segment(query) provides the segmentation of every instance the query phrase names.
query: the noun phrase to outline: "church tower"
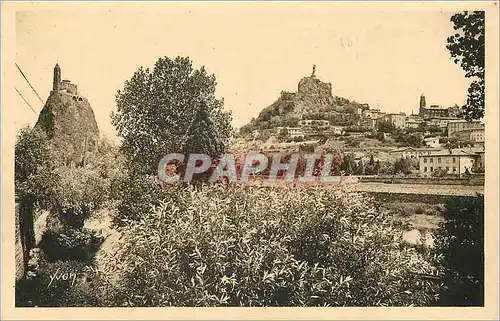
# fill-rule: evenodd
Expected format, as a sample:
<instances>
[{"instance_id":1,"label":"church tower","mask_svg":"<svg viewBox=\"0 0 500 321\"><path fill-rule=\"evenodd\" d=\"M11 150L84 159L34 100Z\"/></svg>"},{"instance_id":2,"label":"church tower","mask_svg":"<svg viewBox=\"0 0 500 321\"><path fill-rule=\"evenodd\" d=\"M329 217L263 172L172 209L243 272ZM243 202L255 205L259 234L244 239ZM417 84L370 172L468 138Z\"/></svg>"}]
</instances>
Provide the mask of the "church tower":
<instances>
[{"instance_id":1,"label":"church tower","mask_svg":"<svg viewBox=\"0 0 500 321\"><path fill-rule=\"evenodd\" d=\"M419 115L420 117L424 117L425 112L426 104L425 96L422 94L420 98L419 111Z\"/></svg>"},{"instance_id":2,"label":"church tower","mask_svg":"<svg viewBox=\"0 0 500 321\"><path fill-rule=\"evenodd\" d=\"M57 62L54 68L53 77L53 91L54 91L58 90L60 82L61 82L61 70Z\"/></svg>"}]
</instances>

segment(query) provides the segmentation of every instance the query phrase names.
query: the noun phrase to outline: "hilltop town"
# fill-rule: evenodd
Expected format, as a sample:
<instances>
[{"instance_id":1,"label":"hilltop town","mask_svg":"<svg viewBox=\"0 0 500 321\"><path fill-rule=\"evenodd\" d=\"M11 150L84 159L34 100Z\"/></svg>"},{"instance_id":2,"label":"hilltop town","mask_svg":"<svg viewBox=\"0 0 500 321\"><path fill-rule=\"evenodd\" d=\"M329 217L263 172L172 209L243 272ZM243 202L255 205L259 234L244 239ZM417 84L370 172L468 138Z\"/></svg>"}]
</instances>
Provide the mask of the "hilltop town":
<instances>
[{"instance_id":1,"label":"hilltop town","mask_svg":"<svg viewBox=\"0 0 500 321\"><path fill-rule=\"evenodd\" d=\"M351 174L365 175L370 174L402 174L418 176L459 176L484 173L484 151L485 131L484 124L480 121L468 121L460 117L460 110L459 106L444 107L432 104L428 106L424 94L420 95L418 114L387 113L379 109L371 109L369 105L333 95L331 85L316 78L314 65L312 74L299 80L297 92L281 92L281 96L272 104L261 111L258 117L237 131L232 150L243 152L253 150L264 152L274 152L325 151L338 150L352 159L352 164L356 169ZM379 171L367 173L365 166L369 163L378 163ZM409 159L400 171L395 166L402 159ZM384 163L393 168L384 171Z\"/></svg>"}]
</instances>

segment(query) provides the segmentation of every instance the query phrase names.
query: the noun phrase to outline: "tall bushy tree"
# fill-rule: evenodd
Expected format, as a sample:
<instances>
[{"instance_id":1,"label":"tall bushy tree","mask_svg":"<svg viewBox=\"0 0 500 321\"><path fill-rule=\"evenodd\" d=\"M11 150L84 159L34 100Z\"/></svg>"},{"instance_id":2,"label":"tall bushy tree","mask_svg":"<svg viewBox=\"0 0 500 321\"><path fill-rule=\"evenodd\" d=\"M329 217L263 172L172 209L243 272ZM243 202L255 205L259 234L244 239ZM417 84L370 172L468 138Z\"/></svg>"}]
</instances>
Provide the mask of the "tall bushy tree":
<instances>
[{"instance_id":1,"label":"tall bushy tree","mask_svg":"<svg viewBox=\"0 0 500 321\"><path fill-rule=\"evenodd\" d=\"M232 134L231 114L223 110L223 100L215 97L216 80L214 75L208 74L204 67L194 70L192 61L186 57L178 57L172 60L167 57L158 58L153 69L139 68L130 79L125 82L123 90L119 90L116 95L117 112L112 114L112 122L122 140L121 150L125 158L125 165L127 173L117 185L117 192L119 214L115 219L115 223L120 224L129 219L136 219L151 214L152 208L160 199L162 192L158 182L150 178L156 173L160 158L169 153L179 153L183 154L196 153L210 155L214 160L225 152ZM178 172L183 171L185 163L175 167ZM195 178L201 180L207 179L207 174Z\"/></svg>"},{"instance_id":2,"label":"tall bushy tree","mask_svg":"<svg viewBox=\"0 0 500 321\"><path fill-rule=\"evenodd\" d=\"M484 300L484 206L484 196L467 198L457 197L450 200L447 205L447 210L444 214L446 220L436 238L436 249L439 253L441 270L444 286L440 298L440 304L446 306L484 306Z\"/></svg>"},{"instance_id":3,"label":"tall bushy tree","mask_svg":"<svg viewBox=\"0 0 500 321\"><path fill-rule=\"evenodd\" d=\"M159 160L165 153L201 153L213 156L219 156L225 151L232 133L230 113L223 110L223 101L215 97L216 80L214 75L209 75L203 67L198 70L193 68L191 59L184 57L179 57L172 59L165 57L157 60L153 70L140 68L136 71L131 79L126 81L123 89L116 94L117 112L112 114L112 123L116 126L119 136L123 138L122 149L134 171L140 174L151 174L155 170Z\"/></svg>"},{"instance_id":4,"label":"tall bushy tree","mask_svg":"<svg viewBox=\"0 0 500 321\"><path fill-rule=\"evenodd\" d=\"M450 18L456 33L447 39L447 48L450 52L453 58L455 63L460 64L461 68L465 71L465 77L473 79L468 90L468 96L467 103L462 108L463 117L470 120L483 118L485 105L484 99L485 47L485 11L465 11L454 15Z\"/></svg>"},{"instance_id":5,"label":"tall bushy tree","mask_svg":"<svg viewBox=\"0 0 500 321\"><path fill-rule=\"evenodd\" d=\"M351 153L344 155L341 166L340 167L341 171L348 175L355 173L356 167L355 159L355 155Z\"/></svg>"},{"instance_id":6,"label":"tall bushy tree","mask_svg":"<svg viewBox=\"0 0 500 321\"><path fill-rule=\"evenodd\" d=\"M417 168L418 164L416 163L418 162L413 159L406 158L400 157L394 164L394 174L402 173L405 174L409 174L413 171L412 170Z\"/></svg>"},{"instance_id":7,"label":"tall bushy tree","mask_svg":"<svg viewBox=\"0 0 500 321\"><path fill-rule=\"evenodd\" d=\"M287 127L285 127L281 129L278 135L278 139L281 141L283 141L290 137L290 135Z\"/></svg>"},{"instance_id":8,"label":"tall bushy tree","mask_svg":"<svg viewBox=\"0 0 500 321\"><path fill-rule=\"evenodd\" d=\"M19 204L19 227L21 244L23 249L23 253L24 265L26 266L30 250L35 246L34 221L34 213L37 203L42 202L46 197L52 178L50 174L51 168L50 156L51 154L45 133L41 130L25 127L19 132L15 145L15 191L17 200Z\"/></svg>"}]
</instances>

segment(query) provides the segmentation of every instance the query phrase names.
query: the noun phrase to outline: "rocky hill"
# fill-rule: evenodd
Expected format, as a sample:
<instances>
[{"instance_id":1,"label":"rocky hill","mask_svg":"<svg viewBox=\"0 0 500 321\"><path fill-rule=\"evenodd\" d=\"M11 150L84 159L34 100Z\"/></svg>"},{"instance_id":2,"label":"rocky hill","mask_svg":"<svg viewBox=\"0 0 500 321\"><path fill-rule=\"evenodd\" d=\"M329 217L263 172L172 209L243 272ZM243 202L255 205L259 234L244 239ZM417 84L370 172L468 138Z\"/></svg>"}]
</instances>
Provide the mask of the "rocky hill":
<instances>
[{"instance_id":1,"label":"rocky hill","mask_svg":"<svg viewBox=\"0 0 500 321\"><path fill-rule=\"evenodd\" d=\"M273 103L262 110L257 118L252 120L249 124L241 128L241 132L248 132L255 129L266 129L281 126L296 126L301 119L320 119L329 120L332 125L340 125L349 126L354 125L360 120L359 110L369 109L368 104L361 104L332 94L332 88L330 83L326 83L316 78L314 74L303 78L299 81L297 92L288 92L282 91L280 97Z\"/></svg>"},{"instance_id":2,"label":"rocky hill","mask_svg":"<svg viewBox=\"0 0 500 321\"><path fill-rule=\"evenodd\" d=\"M94 113L87 99L79 94L65 90L53 90L47 100L39 115L38 121L34 126L44 130L48 135L56 149L65 157L67 162L72 161L77 162L83 154L83 151L93 149L99 137L99 131Z\"/></svg>"}]
</instances>

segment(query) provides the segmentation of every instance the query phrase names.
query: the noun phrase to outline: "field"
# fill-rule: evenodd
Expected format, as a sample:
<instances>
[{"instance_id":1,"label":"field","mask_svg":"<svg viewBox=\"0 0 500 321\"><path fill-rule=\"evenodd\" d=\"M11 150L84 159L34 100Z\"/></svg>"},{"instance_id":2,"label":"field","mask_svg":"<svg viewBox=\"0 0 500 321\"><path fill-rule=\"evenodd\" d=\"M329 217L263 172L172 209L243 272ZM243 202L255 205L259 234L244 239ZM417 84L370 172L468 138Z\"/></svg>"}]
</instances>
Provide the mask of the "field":
<instances>
[{"instance_id":1,"label":"field","mask_svg":"<svg viewBox=\"0 0 500 321\"><path fill-rule=\"evenodd\" d=\"M389 184L370 182L362 182L364 183L352 184L347 187L353 191L374 193L373 192L395 193L410 194L442 195L455 196L473 196L484 193L484 186L451 185L442 185L420 184Z\"/></svg>"}]
</instances>

